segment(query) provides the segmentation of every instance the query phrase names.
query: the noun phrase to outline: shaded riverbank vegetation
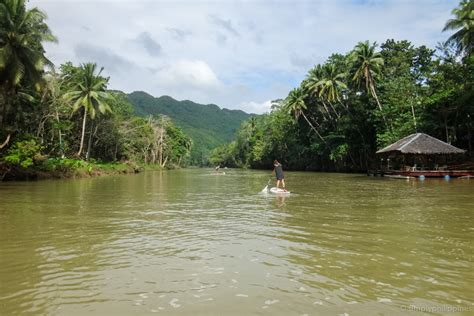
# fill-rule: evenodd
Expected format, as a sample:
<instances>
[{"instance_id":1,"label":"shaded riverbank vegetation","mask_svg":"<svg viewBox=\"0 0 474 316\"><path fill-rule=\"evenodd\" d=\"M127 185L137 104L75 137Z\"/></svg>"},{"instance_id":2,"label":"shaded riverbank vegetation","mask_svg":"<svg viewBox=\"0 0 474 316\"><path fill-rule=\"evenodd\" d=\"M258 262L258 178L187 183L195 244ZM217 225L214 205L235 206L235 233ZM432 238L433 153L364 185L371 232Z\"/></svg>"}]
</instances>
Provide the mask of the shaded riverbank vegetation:
<instances>
[{"instance_id":1,"label":"shaded riverbank vegetation","mask_svg":"<svg viewBox=\"0 0 474 316\"><path fill-rule=\"evenodd\" d=\"M333 54L322 64L316 65L308 71L305 79L282 100L275 100L270 114L252 118L243 123L237 134L236 140L213 151L211 157L212 163L230 166L257 168L268 168L274 159L281 160L287 169L302 170L347 171L364 171L378 164L375 151L411 133L424 132L466 150L469 157L473 157L472 137L474 130L474 96L473 92L474 70L473 42L474 38L474 2L463 0L453 12L452 19L447 22L444 30L454 32L445 42L432 49L425 46L414 46L410 41L389 39L380 45L368 41L360 42L348 54Z\"/></svg>"},{"instance_id":2,"label":"shaded riverbank vegetation","mask_svg":"<svg viewBox=\"0 0 474 316\"><path fill-rule=\"evenodd\" d=\"M88 175L108 173L137 172L145 166L161 168L185 166L188 162L192 145L191 139L166 116L137 117L133 115L133 108L123 93L107 90L109 78L102 75L102 70L94 63L75 65L69 62L56 67L45 55L43 43L57 40L45 22L46 15L35 7L27 11L24 0L1 0L0 5L0 181L6 179L23 179Z\"/></svg>"}]
</instances>

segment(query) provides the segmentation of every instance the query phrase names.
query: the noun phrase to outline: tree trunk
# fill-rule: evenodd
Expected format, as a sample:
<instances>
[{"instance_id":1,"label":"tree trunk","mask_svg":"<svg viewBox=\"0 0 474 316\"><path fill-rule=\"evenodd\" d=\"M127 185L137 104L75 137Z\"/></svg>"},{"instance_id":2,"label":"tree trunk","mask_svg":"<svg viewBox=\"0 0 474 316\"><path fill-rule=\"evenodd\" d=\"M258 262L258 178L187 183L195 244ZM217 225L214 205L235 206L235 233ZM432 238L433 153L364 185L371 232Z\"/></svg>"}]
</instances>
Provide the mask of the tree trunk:
<instances>
[{"instance_id":1,"label":"tree trunk","mask_svg":"<svg viewBox=\"0 0 474 316\"><path fill-rule=\"evenodd\" d=\"M417 123L415 114L415 110L413 104L411 104L411 107L413 119L415 131L417 131Z\"/></svg>"},{"instance_id":2,"label":"tree trunk","mask_svg":"<svg viewBox=\"0 0 474 316\"><path fill-rule=\"evenodd\" d=\"M320 139L325 143L327 142L325 140L316 129L311 123L308 119L304 113L305 112L301 112L303 116L312 129L313 129Z\"/></svg>"},{"instance_id":3,"label":"tree trunk","mask_svg":"<svg viewBox=\"0 0 474 316\"><path fill-rule=\"evenodd\" d=\"M332 115L331 115L329 110L327 106L324 101L324 100L321 99L321 103L322 103L325 110L328 115L330 121L331 119L332 121ZM323 116L324 118L324 115Z\"/></svg>"},{"instance_id":4,"label":"tree trunk","mask_svg":"<svg viewBox=\"0 0 474 316\"><path fill-rule=\"evenodd\" d=\"M44 142L44 137L43 132L46 119L47 121L47 116L42 116L44 117L41 117L39 122L38 125L36 136L37 138L41 138L41 144L45 143Z\"/></svg>"},{"instance_id":5,"label":"tree trunk","mask_svg":"<svg viewBox=\"0 0 474 316\"><path fill-rule=\"evenodd\" d=\"M77 156L81 157L80 156L82 153L83 146L84 142L85 132L86 125L87 111L87 107L84 107L84 114L82 128L82 132L80 146L79 150L77 154Z\"/></svg>"},{"instance_id":6,"label":"tree trunk","mask_svg":"<svg viewBox=\"0 0 474 316\"><path fill-rule=\"evenodd\" d=\"M374 98L380 111L381 111L382 117L384 121L386 127L388 130L388 124L384 112L383 114L382 106L377 95L375 90L375 86L372 84L370 84L370 92L371 94ZM391 131L392 133L393 129L391 126Z\"/></svg>"},{"instance_id":7,"label":"tree trunk","mask_svg":"<svg viewBox=\"0 0 474 316\"><path fill-rule=\"evenodd\" d=\"M1 109L0 116L0 133L3 132L7 133L7 138L0 148L0 149L4 147L8 144L11 135L11 131L8 131L8 129L7 125L8 121L7 117L10 109L13 98L14 92L14 88L10 88L8 82L4 85L2 94L3 100L3 108Z\"/></svg>"},{"instance_id":8,"label":"tree trunk","mask_svg":"<svg viewBox=\"0 0 474 316\"><path fill-rule=\"evenodd\" d=\"M336 114L338 120L339 118L340 120L340 116L339 114L335 109L332 103L330 101L329 104L333 112Z\"/></svg>"},{"instance_id":9,"label":"tree trunk","mask_svg":"<svg viewBox=\"0 0 474 316\"><path fill-rule=\"evenodd\" d=\"M87 161L90 157L91 146L92 142L93 130L94 125L92 120L91 124L89 136L88 141L88 145L86 155L86 159Z\"/></svg>"},{"instance_id":10,"label":"tree trunk","mask_svg":"<svg viewBox=\"0 0 474 316\"><path fill-rule=\"evenodd\" d=\"M380 111L382 111L382 107L375 90L375 88L372 84L370 87L370 91L372 95L376 101L377 104Z\"/></svg>"},{"instance_id":11,"label":"tree trunk","mask_svg":"<svg viewBox=\"0 0 474 316\"><path fill-rule=\"evenodd\" d=\"M142 149L142 150L144 161L144 163L147 164L147 156L148 156L147 154L148 148L146 148Z\"/></svg>"},{"instance_id":12,"label":"tree trunk","mask_svg":"<svg viewBox=\"0 0 474 316\"><path fill-rule=\"evenodd\" d=\"M162 126L160 133L160 138L159 155L159 165L162 166L163 164L163 139L164 129Z\"/></svg>"},{"instance_id":13,"label":"tree trunk","mask_svg":"<svg viewBox=\"0 0 474 316\"><path fill-rule=\"evenodd\" d=\"M376 102L378 107L381 112L383 120L387 129L389 128L388 125L386 118L382 110L382 106L376 93L375 88L375 82L372 76L368 67L365 67L364 71L366 86L366 91L370 92L370 93L374 98ZM390 130L391 134L393 130L393 128L392 127Z\"/></svg>"},{"instance_id":14,"label":"tree trunk","mask_svg":"<svg viewBox=\"0 0 474 316\"><path fill-rule=\"evenodd\" d=\"M7 146L10 140L11 134L8 134L5 141L0 145L0 149L1 149L6 146Z\"/></svg>"},{"instance_id":15,"label":"tree trunk","mask_svg":"<svg viewBox=\"0 0 474 316\"><path fill-rule=\"evenodd\" d=\"M64 158L63 148L62 139L62 133L60 128L58 129L59 143L59 147L60 153L62 158ZM56 108L56 119L59 126L60 121L59 117L59 113L58 112Z\"/></svg>"},{"instance_id":16,"label":"tree trunk","mask_svg":"<svg viewBox=\"0 0 474 316\"><path fill-rule=\"evenodd\" d=\"M11 99L8 92L8 88L6 87L5 86L4 91L2 96L3 100L3 105L0 118L0 129L1 127L0 132L6 125L6 116L7 116L10 105L9 104Z\"/></svg>"},{"instance_id":17,"label":"tree trunk","mask_svg":"<svg viewBox=\"0 0 474 316\"><path fill-rule=\"evenodd\" d=\"M152 157L151 158L151 164L155 164L156 162L156 157L157 155L155 150L151 150Z\"/></svg>"}]
</instances>

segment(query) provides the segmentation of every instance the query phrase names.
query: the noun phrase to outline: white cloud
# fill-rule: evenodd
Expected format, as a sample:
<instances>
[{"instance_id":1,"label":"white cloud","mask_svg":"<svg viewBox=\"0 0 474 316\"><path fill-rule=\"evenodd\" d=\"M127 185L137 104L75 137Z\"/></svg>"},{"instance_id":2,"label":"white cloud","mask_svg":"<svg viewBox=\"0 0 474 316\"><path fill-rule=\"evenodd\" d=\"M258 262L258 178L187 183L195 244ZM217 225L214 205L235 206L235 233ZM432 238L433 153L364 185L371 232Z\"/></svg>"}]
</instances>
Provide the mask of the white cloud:
<instances>
[{"instance_id":1,"label":"white cloud","mask_svg":"<svg viewBox=\"0 0 474 316\"><path fill-rule=\"evenodd\" d=\"M60 43L46 45L47 55L57 64L67 61L80 62L92 59L105 68L105 73L111 76L110 88L126 91L143 90L156 96L166 94L179 99L188 99L202 103L215 103L222 107L243 109L259 113L264 100L284 98L290 89L299 84L312 65L323 62L333 53L346 53L359 41L368 40L380 43L389 38L410 40L414 45L426 45L434 49L437 42L447 39L450 34L441 32L445 22L450 18L451 10L458 5L458 1L440 0L400 0L354 1L344 0L284 1L229 1L107 0L30 0L28 6L37 6L48 14L47 22Z\"/></svg>"},{"instance_id":2,"label":"white cloud","mask_svg":"<svg viewBox=\"0 0 474 316\"><path fill-rule=\"evenodd\" d=\"M168 65L158 71L157 75L159 82L166 85L184 87L182 86L203 87L201 88L217 87L221 85L221 84L216 75L209 65L205 62L201 60L180 60Z\"/></svg>"},{"instance_id":3,"label":"white cloud","mask_svg":"<svg viewBox=\"0 0 474 316\"><path fill-rule=\"evenodd\" d=\"M251 101L247 102L243 102L239 104L238 108L248 113L262 114L265 113L270 112L271 106L271 100L266 100L268 101L260 102L262 103Z\"/></svg>"}]
</instances>

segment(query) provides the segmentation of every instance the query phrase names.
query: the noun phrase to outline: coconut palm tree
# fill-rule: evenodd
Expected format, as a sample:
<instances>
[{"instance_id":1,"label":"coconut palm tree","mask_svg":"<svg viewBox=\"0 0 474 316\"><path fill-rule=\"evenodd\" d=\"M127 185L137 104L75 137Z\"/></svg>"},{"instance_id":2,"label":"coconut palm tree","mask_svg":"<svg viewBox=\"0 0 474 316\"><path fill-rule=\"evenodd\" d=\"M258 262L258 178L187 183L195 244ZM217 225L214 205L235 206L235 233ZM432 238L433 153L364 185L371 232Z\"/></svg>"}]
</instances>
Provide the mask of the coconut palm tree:
<instances>
[{"instance_id":1,"label":"coconut palm tree","mask_svg":"<svg viewBox=\"0 0 474 316\"><path fill-rule=\"evenodd\" d=\"M310 96L319 99L320 89L321 91L321 86L318 84L323 76L323 67L319 64L311 69L310 70L301 85L304 90ZM319 100L323 106L327 115L331 120L331 115L329 110L324 100ZM326 117L321 110L324 118Z\"/></svg>"},{"instance_id":2,"label":"coconut palm tree","mask_svg":"<svg viewBox=\"0 0 474 316\"><path fill-rule=\"evenodd\" d=\"M322 97L329 102L339 102L341 99L341 89L347 89L347 85L344 83L345 73L339 72L335 65L330 63L323 66L323 73L321 78L317 85L319 88L319 96Z\"/></svg>"},{"instance_id":3,"label":"coconut palm tree","mask_svg":"<svg viewBox=\"0 0 474 316\"><path fill-rule=\"evenodd\" d=\"M42 80L42 76L45 66L53 66L51 62L45 57L42 42L56 40L45 22L46 15L36 8L26 10L25 4L25 0L2 0L0 3L0 91L0 132L4 131L7 124L6 119L17 96L23 93L19 90L20 84L34 87L38 90Z\"/></svg>"},{"instance_id":4,"label":"coconut palm tree","mask_svg":"<svg viewBox=\"0 0 474 316\"><path fill-rule=\"evenodd\" d=\"M336 110L332 104L336 102L341 102L341 93L343 89L347 89L347 86L344 81L346 75L338 70L335 64L329 63L323 66L322 71L322 76L319 82L316 84L319 88L319 96L323 103L327 101L338 118L340 117L339 113Z\"/></svg>"},{"instance_id":5,"label":"coconut palm tree","mask_svg":"<svg viewBox=\"0 0 474 316\"><path fill-rule=\"evenodd\" d=\"M322 77L322 66L319 64L309 70L304 81L302 85L303 87L309 94L318 96L319 92L319 88L318 83L321 79Z\"/></svg>"},{"instance_id":6,"label":"coconut palm tree","mask_svg":"<svg viewBox=\"0 0 474 316\"><path fill-rule=\"evenodd\" d=\"M83 149L87 115L94 121L97 111L103 114L107 112L112 112L109 103L113 97L106 90L108 78L101 77L102 67L96 75L97 64L93 63L85 63L87 64L82 64L79 71L75 73L73 78L71 78L71 90L63 95L65 99L72 103L73 108L73 112L83 109L83 116L82 131L80 145L77 155L80 156Z\"/></svg>"},{"instance_id":7,"label":"coconut palm tree","mask_svg":"<svg viewBox=\"0 0 474 316\"><path fill-rule=\"evenodd\" d=\"M384 62L380 52L375 52L376 43L370 44L368 40L364 42L359 42L355 47L350 56L353 72L353 77L352 79L358 88L365 84L365 90L373 96L380 110L382 110L382 106L378 98L375 87L376 85L375 78L379 75Z\"/></svg>"},{"instance_id":8,"label":"coconut palm tree","mask_svg":"<svg viewBox=\"0 0 474 316\"><path fill-rule=\"evenodd\" d=\"M473 53L474 39L474 1L470 0L464 0L460 3L459 7L452 10L452 13L455 17L452 19L448 20L443 30L444 31L452 30L456 30L456 32L448 38L447 43L454 43L457 49L458 53L463 53L467 56L469 56Z\"/></svg>"},{"instance_id":9,"label":"coconut palm tree","mask_svg":"<svg viewBox=\"0 0 474 316\"><path fill-rule=\"evenodd\" d=\"M285 100L285 106L289 114L291 114L297 121L301 115L303 117L311 128L318 136L323 142L326 142L317 129L313 125L307 117L304 112L307 108L305 101L306 95L301 88L294 88L289 94Z\"/></svg>"}]
</instances>

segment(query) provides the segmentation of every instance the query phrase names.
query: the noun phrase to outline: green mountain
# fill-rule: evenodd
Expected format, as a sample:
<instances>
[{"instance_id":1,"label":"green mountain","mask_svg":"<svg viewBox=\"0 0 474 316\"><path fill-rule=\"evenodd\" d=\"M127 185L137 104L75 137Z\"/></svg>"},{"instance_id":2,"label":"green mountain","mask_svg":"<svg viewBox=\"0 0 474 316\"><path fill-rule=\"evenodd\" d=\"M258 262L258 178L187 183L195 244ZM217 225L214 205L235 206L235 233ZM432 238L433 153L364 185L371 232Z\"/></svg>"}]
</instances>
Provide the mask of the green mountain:
<instances>
[{"instance_id":1,"label":"green mountain","mask_svg":"<svg viewBox=\"0 0 474 316\"><path fill-rule=\"evenodd\" d=\"M168 96L154 97L144 92L137 91L132 93L128 94L128 98L134 108L135 114L139 116L157 115L160 114L166 115L172 119L174 123L182 128L188 136L192 137L194 145L191 156L192 164L200 164L205 163L208 151L218 146L229 142L233 140L236 132L240 126L242 122L253 115L239 110L220 109L217 105L211 104L204 105L192 102L187 100L183 101L178 101Z\"/></svg>"}]
</instances>

